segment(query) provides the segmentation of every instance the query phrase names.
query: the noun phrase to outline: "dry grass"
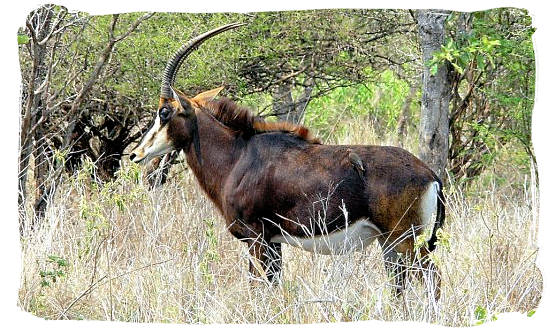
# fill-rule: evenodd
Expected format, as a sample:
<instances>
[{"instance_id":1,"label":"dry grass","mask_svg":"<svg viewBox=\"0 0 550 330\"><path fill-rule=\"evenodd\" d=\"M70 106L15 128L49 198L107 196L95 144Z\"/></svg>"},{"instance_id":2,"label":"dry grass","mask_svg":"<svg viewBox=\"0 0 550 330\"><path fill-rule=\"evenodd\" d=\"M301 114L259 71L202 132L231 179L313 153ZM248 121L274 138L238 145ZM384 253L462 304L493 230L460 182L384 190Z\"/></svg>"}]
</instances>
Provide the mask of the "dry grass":
<instances>
[{"instance_id":1,"label":"dry grass","mask_svg":"<svg viewBox=\"0 0 550 330\"><path fill-rule=\"evenodd\" d=\"M489 173L466 192L456 185L447 186L447 219L444 230L448 235L448 245L437 250L434 256L442 271L442 297L438 305L425 297L423 286L416 282L407 289L403 299L393 298L390 279L384 270L379 246L375 243L364 252L335 256L321 256L284 245L283 281L280 286L249 285L247 248L226 232L221 218L198 187L193 176L180 165L170 181L161 189L149 192L139 181L139 168L126 163L117 181L100 187L88 179L93 166L86 167L80 174L61 183L43 222L33 231L27 229L22 240L23 269L19 297L19 307L38 316L50 319L92 319L146 322L221 323L301 323L370 320L416 320L454 326L472 325L510 311L528 312L537 307L542 291L542 277L535 265L536 255L538 197L529 179L511 171L508 184L498 183ZM339 143L386 143L369 134L368 127L349 123L350 134Z\"/></svg>"}]
</instances>

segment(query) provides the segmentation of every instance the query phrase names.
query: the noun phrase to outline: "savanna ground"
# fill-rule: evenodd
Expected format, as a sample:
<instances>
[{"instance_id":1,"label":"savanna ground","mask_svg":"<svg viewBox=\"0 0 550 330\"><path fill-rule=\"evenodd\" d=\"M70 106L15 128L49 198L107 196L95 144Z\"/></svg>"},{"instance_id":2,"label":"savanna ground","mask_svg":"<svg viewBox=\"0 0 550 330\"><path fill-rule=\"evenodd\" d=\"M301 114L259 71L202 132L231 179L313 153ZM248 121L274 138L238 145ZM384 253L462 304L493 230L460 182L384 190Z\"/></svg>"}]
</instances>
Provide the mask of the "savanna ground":
<instances>
[{"instance_id":1,"label":"savanna ground","mask_svg":"<svg viewBox=\"0 0 550 330\"><path fill-rule=\"evenodd\" d=\"M519 170L515 163L515 146L510 144L500 150L498 159L475 180L468 185L450 183L445 187L447 216L440 245L433 256L442 272L442 297L438 304L427 298L424 287L417 281L408 286L402 298L394 298L389 275L384 270L380 248L376 242L362 252L335 256L318 255L287 246L283 247L283 280L280 286L249 285L247 247L231 236L224 227L223 220L199 188L190 170L182 163L174 168L168 181L163 187L150 191L142 181L140 167L125 162L115 181L102 184L93 181L94 167L90 161L75 175L63 179L43 221L33 230L25 228L22 240L22 270L18 304L24 310L45 319L90 319L141 322L214 323L302 323L371 320L410 320L436 323L451 326L467 326L497 319L500 313L516 311L532 316L541 298L542 276L535 264L537 253L538 192L529 170ZM374 125L366 119L340 122L341 134L325 134L328 143L396 144L396 137L390 133L381 137L375 133ZM416 133L409 133L404 146L415 153Z\"/></svg>"}]
</instances>

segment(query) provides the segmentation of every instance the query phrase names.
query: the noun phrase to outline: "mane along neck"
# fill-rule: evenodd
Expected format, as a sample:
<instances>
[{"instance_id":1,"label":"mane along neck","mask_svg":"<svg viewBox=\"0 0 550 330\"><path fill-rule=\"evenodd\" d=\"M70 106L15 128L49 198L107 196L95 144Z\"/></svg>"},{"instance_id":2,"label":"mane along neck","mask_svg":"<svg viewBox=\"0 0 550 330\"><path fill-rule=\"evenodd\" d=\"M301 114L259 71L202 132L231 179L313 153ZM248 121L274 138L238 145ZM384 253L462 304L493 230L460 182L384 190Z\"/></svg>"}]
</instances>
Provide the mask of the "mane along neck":
<instances>
[{"instance_id":1,"label":"mane along neck","mask_svg":"<svg viewBox=\"0 0 550 330\"><path fill-rule=\"evenodd\" d=\"M193 142L185 151L187 161L201 187L218 208L223 213L221 198L223 184L239 158L247 142L243 143L242 137L246 138L254 135L269 132L281 132L290 134L309 143L321 143L318 139L312 136L308 129L302 126L286 122L276 122L270 123L266 122L260 117L255 116L248 110L227 99L213 101L203 105L202 110L196 112L198 141L200 141L201 149L200 161Z\"/></svg>"},{"instance_id":2,"label":"mane along neck","mask_svg":"<svg viewBox=\"0 0 550 330\"><path fill-rule=\"evenodd\" d=\"M203 108L218 121L232 130L239 132L246 136L250 136L267 132L282 132L291 134L307 142L315 144L321 144L320 140L311 134L308 128L287 122L266 122L263 118L253 115L248 109L239 106L231 100L223 97L222 99L208 102Z\"/></svg>"},{"instance_id":3,"label":"mane along neck","mask_svg":"<svg viewBox=\"0 0 550 330\"><path fill-rule=\"evenodd\" d=\"M193 141L189 148L185 149L187 163L197 179L200 186L219 209L222 210L221 205L221 192L224 182L236 163L240 156L243 144L237 142L237 136L234 131L228 129L209 113L199 110L196 114L198 139L201 145L200 162Z\"/></svg>"}]
</instances>

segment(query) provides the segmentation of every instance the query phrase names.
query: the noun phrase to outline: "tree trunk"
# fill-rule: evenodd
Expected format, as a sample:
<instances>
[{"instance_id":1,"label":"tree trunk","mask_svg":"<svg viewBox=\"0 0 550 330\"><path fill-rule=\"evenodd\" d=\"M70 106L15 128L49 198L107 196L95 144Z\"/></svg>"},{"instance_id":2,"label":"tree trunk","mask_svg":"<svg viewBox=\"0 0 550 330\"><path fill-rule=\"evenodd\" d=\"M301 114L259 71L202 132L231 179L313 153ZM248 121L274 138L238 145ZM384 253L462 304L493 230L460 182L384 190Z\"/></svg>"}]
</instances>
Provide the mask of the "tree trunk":
<instances>
[{"instance_id":1,"label":"tree trunk","mask_svg":"<svg viewBox=\"0 0 550 330\"><path fill-rule=\"evenodd\" d=\"M48 175L50 168L47 155L47 147L46 132L42 126L36 128L34 140L36 145L34 151L34 158L35 162L34 173L34 177L36 189L35 201L37 201L44 195L44 191L48 177ZM37 203L34 210L36 219L42 219L45 214L46 203ZM40 118L44 109L41 101L38 107L37 117Z\"/></svg>"},{"instance_id":2,"label":"tree trunk","mask_svg":"<svg viewBox=\"0 0 550 330\"><path fill-rule=\"evenodd\" d=\"M292 85L287 81L283 82L279 85L276 88L272 95L273 99L273 114L280 119L297 124L301 123L303 120L306 108L309 103L313 89L313 81L310 79L306 85L305 89L297 100L294 100L292 96Z\"/></svg>"},{"instance_id":3,"label":"tree trunk","mask_svg":"<svg viewBox=\"0 0 550 330\"><path fill-rule=\"evenodd\" d=\"M298 99L294 105L294 111L288 120L294 123L302 123L304 118L306 108L309 103L313 89L313 86L310 82L305 88L302 94Z\"/></svg>"},{"instance_id":4,"label":"tree trunk","mask_svg":"<svg viewBox=\"0 0 550 330\"><path fill-rule=\"evenodd\" d=\"M293 99L291 93L291 88L290 84L284 82L277 86L272 94L273 102L273 111L274 115L278 117L279 119L286 120L288 114L293 111Z\"/></svg>"},{"instance_id":5,"label":"tree trunk","mask_svg":"<svg viewBox=\"0 0 550 330\"><path fill-rule=\"evenodd\" d=\"M21 125L20 138L19 171L19 207L23 210L28 197L27 187L28 175L28 171L30 164L30 156L34 156L34 180L36 188L35 194L40 197L43 186L40 176L44 171L46 161L44 151L46 142L43 130L38 128L32 132L32 128L43 115L45 105L44 98L45 98L43 86L47 77L48 68L46 63L47 51L46 44L41 43L47 36L49 32L53 13L49 8L41 8L28 24L35 27L34 36L30 45L31 49L32 67L30 80L27 91L27 99ZM36 224L32 223L27 224L23 223L24 219L35 219L36 217L20 217L20 233L22 234L25 227L32 228Z\"/></svg>"},{"instance_id":6,"label":"tree trunk","mask_svg":"<svg viewBox=\"0 0 550 330\"><path fill-rule=\"evenodd\" d=\"M115 28L118 21L119 15L115 13L112 17L107 44L104 47L91 73L80 89L65 116L69 121L60 150L69 151L73 151L72 145L74 142L75 128L80 118L80 111L94 85L101 75L116 44L127 37L145 20L151 17L154 13L148 13L135 20L125 32L119 35L115 35ZM37 150L35 156L39 162L36 165L36 179L38 187L37 192L37 199L34 204L35 213L40 219L44 214L47 206L48 198L54 195L56 187L58 183L58 179L62 172L65 164L53 160L45 155L44 150ZM22 131L29 128L29 122L24 121L22 124ZM34 121L40 117L31 112ZM41 127L37 127L37 132L43 135ZM46 44L49 39L45 39L39 44ZM40 168L40 163L49 167ZM47 141L39 141L43 144Z\"/></svg>"},{"instance_id":7,"label":"tree trunk","mask_svg":"<svg viewBox=\"0 0 550 330\"><path fill-rule=\"evenodd\" d=\"M424 67L422 78L422 98L420 120L420 158L444 181L446 177L445 170L447 164L449 143L449 105L451 90L448 75L449 70L447 64L440 65L435 75L431 75L428 63L433 57L434 52L439 51L444 42L445 34L444 24L447 14L440 11L428 10L419 10L417 20Z\"/></svg>"}]
</instances>

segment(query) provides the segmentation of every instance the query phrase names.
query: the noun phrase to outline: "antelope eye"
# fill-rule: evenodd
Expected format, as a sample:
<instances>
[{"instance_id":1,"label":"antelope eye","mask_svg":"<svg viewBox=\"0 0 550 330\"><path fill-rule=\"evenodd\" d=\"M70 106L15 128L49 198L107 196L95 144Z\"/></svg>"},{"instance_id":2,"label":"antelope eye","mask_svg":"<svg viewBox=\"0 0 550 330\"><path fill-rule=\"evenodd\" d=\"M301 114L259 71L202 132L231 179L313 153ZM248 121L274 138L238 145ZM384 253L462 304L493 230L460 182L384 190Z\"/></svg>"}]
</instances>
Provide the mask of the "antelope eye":
<instances>
[{"instance_id":1,"label":"antelope eye","mask_svg":"<svg viewBox=\"0 0 550 330\"><path fill-rule=\"evenodd\" d=\"M162 122L166 122L169 118L171 114L172 111L169 109L164 107L159 110L159 117Z\"/></svg>"}]
</instances>

